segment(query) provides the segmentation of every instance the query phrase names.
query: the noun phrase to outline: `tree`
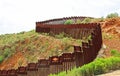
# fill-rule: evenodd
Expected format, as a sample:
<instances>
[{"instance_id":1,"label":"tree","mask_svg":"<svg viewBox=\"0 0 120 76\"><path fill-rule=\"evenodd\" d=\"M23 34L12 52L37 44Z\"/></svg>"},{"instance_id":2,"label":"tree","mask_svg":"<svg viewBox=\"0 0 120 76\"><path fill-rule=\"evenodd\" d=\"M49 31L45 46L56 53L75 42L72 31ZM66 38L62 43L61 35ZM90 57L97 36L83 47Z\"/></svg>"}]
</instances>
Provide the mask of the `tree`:
<instances>
[{"instance_id":1,"label":"tree","mask_svg":"<svg viewBox=\"0 0 120 76\"><path fill-rule=\"evenodd\" d=\"M112 18L119 17L119 14L115 12L115 13L108 14L106 17L107 18Z\"/></svg>"}]
</instances>

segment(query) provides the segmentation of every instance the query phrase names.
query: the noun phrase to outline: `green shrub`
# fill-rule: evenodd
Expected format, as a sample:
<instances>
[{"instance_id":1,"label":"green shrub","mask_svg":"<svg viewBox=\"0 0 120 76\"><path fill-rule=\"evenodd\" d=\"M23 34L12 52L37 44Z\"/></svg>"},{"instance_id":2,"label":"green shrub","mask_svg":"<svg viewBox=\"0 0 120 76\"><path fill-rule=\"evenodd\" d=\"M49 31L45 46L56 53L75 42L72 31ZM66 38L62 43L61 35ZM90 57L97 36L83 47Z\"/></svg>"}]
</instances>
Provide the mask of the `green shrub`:
<instances>
[{"instance_id":1,"label":"green shrub","mask_svg":"<svg viewBox=\"0 0 120 76\"><path fill-rule=\"evenodd\" d=\"M112 56L116 56L120 57L120 52L118 52L118 51L113 49L112 51L111 49L111 54Z\"/></svg>"},{"instance_id":2,"label":"green shrub","mask_svg":"<svg viewBox=\"0 0 120 76\"><path fill-rule=\"evenodd\" d=\"M115 13L108 14L106 18L112 18L119 17L119 14L115 12Z\"/></svg>"},{"instance_id":3,"label":"green shrub","mask_svg":"<svg viewBox=\"0 0 120 76\"><path fill-rule=\"evenodd\" d=\"M102 74L105 72L105 67L106 69L105 64L103 59L99 59L93 64L95 64L94 67L94 73L95 75Z\"/></svg>"},{"instance_id":4,"label":"green shrub","mask_svg":"<svg viewBox=\"0 0 120 76\"><path fill-rule=\"evenodd\" d=\"M5 49L3 54L5 58L9 56L8 55L12 54L11 53L9 48L7 48Z\"/></svg>"},{"instance_id":5,"label":"green shrub","mask_svg":"<svg viewBox=\"0 0 120 76\"><path fill-rule=\"evenodd\" d=\"M114 35L106 33L102 33L102 39L113 39L114 37Z\"/></svg>"},{"instance_id":6,"label":"green shrub","mask_svg":"<svg viewBox=\"0 0 120 76\"><path fill-rule=\"evenodd\" d=\"M81 22L84 23L90 23L91 21L91 19L90 18L86 18Z\"/></svg>"},{"instance_id":7,"label":"green shrub","mask_svg":"<svg viewBox=\"0 0 120 76\"><path fill-rule=\"evenodd\" d=\"M49 33L41 33L42 35L49 36Z\"/></svg>"},{"instance_id":8,"label":"green shrub","mask_svg":"<svg viewBox=\"0 0 120 76\"><path fill-rule=\"evenodd\" d=\"M73 24L74 23L73 20L66 20L64 24Z\"/></svg>"},{"instance_id":9,"label":"green shrub","mask_svg":"<svg viewBox=\"0 0 120 76\"><path fill-rule=\"evenodd\" d=\"M67 73L63 72L60 73L56 75L49 75L52 76L70 76L68 75L77 76L92 76L102 74L108 72L112 70L116 70L116 69L120 68L120 57L111 57L109 58L105 58L107 59L102 58L98 58L94 61L88 64L84 65L83 66L72 70Z\"/></svg>"},{"instance_id":10,"label":"green shrub","mask_svg":"<svg viewBox=\"0 0 120 76\"><path fill-rule=\"evenodd\" d=\"M99 18L100 22L104 21L104 17L100 17L102 18Z\"/></svg>"},{"instance_id":11,"label":"green shrub","mask_svg":"<svg viewBox=\"0 0 120 76\"><path fill-rule=\"evenodd\" d=\"M2 54L0 57L0 62L1 64L4 59L4 56Z\"/></svg>"},{"instance_id":12,"label":"green shrub","mask_svg":"<svg viewBox=\"0 0 120 76\"><path fill-rule=\"evenodd\" d=\"M76 24L80 24L82 21L79 19L77 19L76 22Z\"/></svg>"},{"instance_id":13,"label":"green shrub","mask_svg":"<svg viewBox=\"0 0 120 76\"><path fill-rule=\"evenodd\" d=\"M65 37L65 33L63 32L57 35L54 36L59 39L60 39Z\"/></svg>"},{"instance_id":14,"label":"green shrub","mask_svg":"<svg viewBox=\"0 0 120 76\"><path fill-rule=\"evenodd\" d=\"M92 36L90 34L87 39L90 40L92 39Z\"/></svg>"},{"instance_id":15,"label":"green shrub","mask_svg":"<svg viewBox=\"0 0 120 76\"><path fill-rule=\"evenodd\" d=\"M95 23L94 22L96 23L99 22L103 22L104 21L104 17L100 17L102 18L97 18L91 19L91 23Z\"/></svg>"}]
</instances>

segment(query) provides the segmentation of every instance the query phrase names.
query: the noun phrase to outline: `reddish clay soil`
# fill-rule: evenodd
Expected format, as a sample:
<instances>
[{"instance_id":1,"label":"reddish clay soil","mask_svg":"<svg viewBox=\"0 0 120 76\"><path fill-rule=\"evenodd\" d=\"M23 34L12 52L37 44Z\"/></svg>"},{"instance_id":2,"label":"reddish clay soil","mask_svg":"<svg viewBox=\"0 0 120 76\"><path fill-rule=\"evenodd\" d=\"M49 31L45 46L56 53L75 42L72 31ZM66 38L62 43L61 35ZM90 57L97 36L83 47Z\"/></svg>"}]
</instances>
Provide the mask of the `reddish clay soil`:
<instances>
[{"instance_id":1,"label":"reddish clay soil","mask_svg":"<svg viewBox=\"0 0 120 76\"><path fill-rule=\"evenodd\" d=\"M18 66L20 66L21 64L26 64L25 61L23 54L21 52L17 52L9 58L7 60L5 60L0 64L0 68L2 70L2 69L5 69L8 70L14 67L16 70ZM21 63L20 61L22 61ZM24 63L23 62L24 62ZM9 64L8 64L9 63Z\"/></svg>"},{"instance_id":2,"label":"reddish clay soil","mask_svg":"<svg viewBox=\"0 0 120 76\"><path fill-rule=\"evenodd\" d=\"M111 56L110 53L111 50L116 50L120 52L120 39L103 39L103 43L105 44L106 48L104 53L106 56L107 57Z\"/></svg>"},{"instance_id":3,"label":"reddish clay soil","mask_svg":"<svg viewBox=\"0 0 120 76\"><path fill-rule=\"evenodd\" d=\"M111 19L107 19L103 22L101 26L102 28L102 32L103 32L116 35L119 37L120 37L120 18L113 18Z\"/></svg>"},{"instance_id":4,"label":"reddish clay soil","mask_svg":"<svg viewBox=\"0 0 120 76\"><path fill-rule=\"evenodd\" d=\"M117 50L120 52L120 18L113 18L111 19L107 19L103 22L101 26L102 30L102 32L107 34L112 35L112 38L108 39L110 38L104 39L103 38L103 42L106 46L105 54L108 56L110 56L110 50L114 50L112 49Z\"/></svg>"}]
</instances>

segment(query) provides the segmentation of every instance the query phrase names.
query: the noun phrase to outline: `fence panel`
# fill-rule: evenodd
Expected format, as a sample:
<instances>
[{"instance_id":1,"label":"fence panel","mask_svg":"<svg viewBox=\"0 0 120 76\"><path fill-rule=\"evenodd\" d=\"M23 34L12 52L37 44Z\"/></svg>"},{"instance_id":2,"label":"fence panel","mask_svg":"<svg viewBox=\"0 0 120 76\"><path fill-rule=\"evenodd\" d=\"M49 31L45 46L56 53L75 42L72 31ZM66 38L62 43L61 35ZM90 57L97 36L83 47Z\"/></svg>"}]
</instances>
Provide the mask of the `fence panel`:
<instances>
[{"instance_id":1,"label":"fence panel","mask_svg":"<svg viewBox=\"0 0 120 76\"><path fill-rule=\"evenodd\" d=\"M63 71L63 67L62 63L60 59L62 59L58 56L53 56L49 58L50 64L50 73L55 74L59 73L59 72Z\"/></svg>"},{"instance_id":2,"label":"fence panel","mask_svg":"<svg viewBox=\"0 0 120 76\"><path fill-rule=\"evenodd\" d=\"M27 68L25 67L19 67L17 71L18 76L27 76Z\"/></svg>"},{"instance_id":3,"label":"fence panel","mask_svg":"<svg viewBox=\"0 0 120 76\"><path fill-rule=\"evenodd\" d=\"M65 71L73 69L75 67L75 63L73 54L71 53L63 53L61 57L62 59L63 71Z\"/></svg>"},{"instance_id":4,"label":"fence panel","mask_svg":"<svg viewBox=\"0 0 120 76\"><path fill-rule=\"evenodd\" d=\"M27 67L27 76L39 76L38 73L38 67L36 63L29 63Z\"/></svg>"},{"instance_id":5,"label":"fence panel","mask_svg":"<svg viewBox=\"0 0 120 76\"><path fill-rule=\"evenodd\" d=\"M13 69L9 70L8 71L8 76L17 76L17 70Z\"/></svg>"},{"instance_id":6,"label":"fence panel","mask_svg":"<svg viewBox=\"0 0 120 76\"><path fill-rule=\"evenodd\" d=\"M38 75L41 76L48 76L50 74L49 61L50 60L44 59L40 59L38 62Z\"/></svg>"}]
</instances>

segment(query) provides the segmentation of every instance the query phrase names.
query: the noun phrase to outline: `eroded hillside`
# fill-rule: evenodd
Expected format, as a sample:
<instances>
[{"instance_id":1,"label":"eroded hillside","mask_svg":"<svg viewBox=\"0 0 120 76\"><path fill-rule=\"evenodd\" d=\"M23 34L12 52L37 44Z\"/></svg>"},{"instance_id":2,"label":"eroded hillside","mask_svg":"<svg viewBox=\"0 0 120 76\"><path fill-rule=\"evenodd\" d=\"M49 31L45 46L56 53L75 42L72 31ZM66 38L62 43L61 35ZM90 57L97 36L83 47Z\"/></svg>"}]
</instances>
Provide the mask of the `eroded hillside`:
<instances>
[{"instance_id":1,"label":"eroded hillside","mask_svg":"<svg viewBox=\"0 0 120 76\"><path fill-rule=\"evenodd\" d=\"M0 53L1 57L0 69L14 69L12 68L16 69L20 66L25 66L29 63L32 62L36 62L39 60L37 59L48 58L50 56L56 55L60 55L64 52L72 52L73 50L73 45L81 45L81 41L79 40L74 39L66 37L64 37L61 33L60 35L56 35L56 37L49 36L48 34L44 34L43 36L43 34L35 33L35 31L32 31L28 32L22 32L18 34L14 34L2 35L0 37L0 51L1 49Z\"/></svg>"},{"instance_id":2,"label":"eroded hillside","mask_svg":"<svg viewBox=\"0 0 120 76\"><path fill-rule=\"evenodd\" d=\"M103 23L102 27L102 31L107 33L116 35L120 37L120 18L119 17L115 18L105 19L105 21Z\"/></svg>"},{"instance_id":3,"label":"eroded hillside","mask_svg":"<svg viewBox=\"0 0 120 76\"><path fill-rule=\"evenodd\" d=\"M110 56L110 51L112 50L116 50L120 52L120 17L116 17L118 18L110 18L106 19L102 22L101 29L102 27L103 40L103 44L105 44L105 48L106 46L104 54L108 57Z\"/></svg>"}]
</instances>

